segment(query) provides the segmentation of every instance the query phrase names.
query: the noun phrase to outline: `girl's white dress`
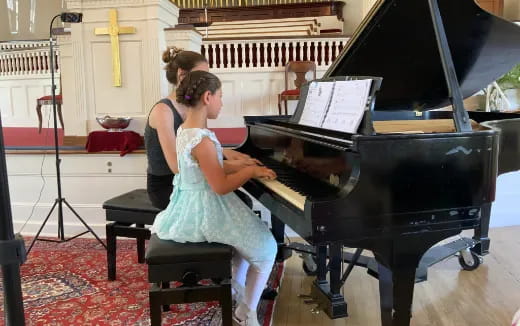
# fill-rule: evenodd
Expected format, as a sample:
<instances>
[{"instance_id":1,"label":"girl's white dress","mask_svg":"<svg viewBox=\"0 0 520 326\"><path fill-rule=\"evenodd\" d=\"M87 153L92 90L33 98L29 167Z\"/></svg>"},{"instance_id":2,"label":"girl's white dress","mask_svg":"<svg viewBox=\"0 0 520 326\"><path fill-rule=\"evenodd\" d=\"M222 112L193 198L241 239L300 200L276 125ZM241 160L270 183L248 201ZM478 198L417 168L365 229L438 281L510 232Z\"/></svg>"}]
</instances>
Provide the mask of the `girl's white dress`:
<instances>
[{"instance_id":1,"label":"girl's white dress","mask_svg":"<svg viewBox=\"0 0 520 326\"><path fill-rule=\"evenodd\" d=\"M174 188L169 205L157 215L151 229L152 233L157 233L159 238L183 242L216 242L231 245L247 260L252 263L270 260L277 249L276 243L267 226L255 215L251 209L232 192L225 195L219 195L211 189L197 163L191 154L192 149L206 136L216 145L218 159L221 165L223 161L222 148L214 133L207 129L194 128L186 129L179 127L177 134L177 156L179 172L175 177L173 182Z\"/></svg>"}]
</instances>

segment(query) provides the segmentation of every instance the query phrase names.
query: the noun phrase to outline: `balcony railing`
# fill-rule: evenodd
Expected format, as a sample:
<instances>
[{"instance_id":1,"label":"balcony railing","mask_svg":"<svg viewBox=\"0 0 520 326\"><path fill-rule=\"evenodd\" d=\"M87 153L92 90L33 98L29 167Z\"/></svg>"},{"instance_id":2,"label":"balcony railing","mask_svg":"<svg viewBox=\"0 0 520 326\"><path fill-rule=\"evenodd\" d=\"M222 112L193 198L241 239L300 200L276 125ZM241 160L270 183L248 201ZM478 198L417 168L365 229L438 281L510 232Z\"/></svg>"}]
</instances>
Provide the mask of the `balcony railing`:
<instances>
[{"instance_id":1,"label":"balcony railing","mask_svg":"<svg viewBox=\"0 0 520 326\"><path fill-rule=\"evenodd\" d=\"M208 60L211 69L255 69L253 70L271 69L285 66L288 61L313 61L319 66L326 66L333 62L347 42L349 37L341 36L334 37L328 36L327 37L291 38L284 39L280 38L264 39L233 39L207 40L203 41L201 52Z\"/></svg>"},{"instance_id":2,"label":"balcony railing","mask_svg":"<svg viewBox=\"0 0 520 326\"><path fill-rule=\"evenodd\" d=\"M0 76L15 76L20 75L43 74L50 73L50 64L49 41L28 41L24 42L0 42ZM59 49L55 47L56 72L59 72L58 61L59 53Z\"/></svg>"},{"instance_id":3,"label":"balcony railing","mask_svg":"<svg viewBox=\"0 0 520 326\"><path fill-rule=\"evenodd\" d=\"M169 0L177 6L182 9L201 8L215 8L238 7L263 6L289 4L308 3L327 2L332 0Z\"/></svg>"}]
</instances>

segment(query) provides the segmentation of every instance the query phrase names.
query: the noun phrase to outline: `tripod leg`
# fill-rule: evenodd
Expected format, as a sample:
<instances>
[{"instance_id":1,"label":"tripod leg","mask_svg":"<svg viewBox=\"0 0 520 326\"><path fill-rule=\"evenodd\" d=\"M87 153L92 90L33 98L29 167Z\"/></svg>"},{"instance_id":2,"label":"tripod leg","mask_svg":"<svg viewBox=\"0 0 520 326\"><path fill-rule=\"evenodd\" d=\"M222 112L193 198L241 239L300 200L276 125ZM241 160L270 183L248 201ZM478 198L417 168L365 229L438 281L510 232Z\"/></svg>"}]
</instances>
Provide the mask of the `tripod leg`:
<instances>
[{"instance_id":1,"label":"tripod leg","mask_svg":"<svg viewBox=\"0 0 520 326\"><path fill-rule=\"evenodd\" d=\"M80 221L86 227L90 233L92 233L97 240L102 244L105 249L107 249L107 247L106 245L98 236L93 230L79 215L63 197L63 201L66 205Z\"/></svg>"},{"instance_id":2,"label":"tripod leg","mask_svg":"<svg viewBox=\"0 0 520 326\"><path fill-rule=\"evenodd\" d=\"M62 105L58 103L57 106L58 113L59 119L60 122L63 130L64 130L64 125L62 113L61 106Z\"/></svg>"},{"instance_id":3,"label":"tripod leg","mask_svg":"<svg viewBox=\"0 0 520 326\"><path fill-rule=\"evenodd\" d=\"M51 209L45 219L37 233L31 244L28 249L26 253L28 255L36 241L38 240L39 235L43 229L51 215L57 204L59 199L56 199Z\"/></svg>"},{"instance_id":4,"label":"tripod leg","mask_svg":"<svg viewBox=\"0 0 520 326\"><path fill-rule=\"evenodd\" d=\"M58 237L61 242L66 241L65 238L64 228L63 213L63 209L62 202L65 200L62 198L58 198Z\"/></svg>"}]
</instances>

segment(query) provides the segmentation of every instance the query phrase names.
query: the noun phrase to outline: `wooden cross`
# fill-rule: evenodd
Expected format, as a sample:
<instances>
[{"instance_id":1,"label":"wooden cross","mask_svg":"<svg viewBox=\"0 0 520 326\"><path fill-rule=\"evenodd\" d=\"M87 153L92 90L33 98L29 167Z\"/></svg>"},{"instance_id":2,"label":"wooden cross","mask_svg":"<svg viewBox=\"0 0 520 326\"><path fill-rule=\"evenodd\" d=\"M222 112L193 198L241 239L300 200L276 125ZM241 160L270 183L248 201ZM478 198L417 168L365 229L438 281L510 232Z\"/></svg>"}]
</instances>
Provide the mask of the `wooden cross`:
<instances>
[{"instance_id":1,"label":"wooden cross","mask_svg":"<svg viewBox=\"0 0 520 326\"><path fill-rule=\"evenodd\" d=\"M136 27L120 27L117 22L117 13L116 9L111 9L109 12L109 27L105 28L95 28L95 35L110 35L111 46L112 50L113 83L113 87L121 87L121 71L120 62L119 39L118 34L131 34L136 33Z\"/></svg>"}]
</instances>

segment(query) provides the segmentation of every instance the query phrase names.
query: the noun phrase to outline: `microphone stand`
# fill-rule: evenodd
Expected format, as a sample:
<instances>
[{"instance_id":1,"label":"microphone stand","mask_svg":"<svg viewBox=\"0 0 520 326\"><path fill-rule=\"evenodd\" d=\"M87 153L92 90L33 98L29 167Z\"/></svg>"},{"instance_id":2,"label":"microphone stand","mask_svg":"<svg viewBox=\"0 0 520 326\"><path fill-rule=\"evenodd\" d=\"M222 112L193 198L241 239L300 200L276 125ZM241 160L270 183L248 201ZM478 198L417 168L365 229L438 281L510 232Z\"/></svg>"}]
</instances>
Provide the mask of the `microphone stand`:
<instances>
[{"instance_id":1,"label":"microphone stand","mask_svg":"<svg viewBox=\"0 0 520 326\"><path fill-rule=\"evenodd\" d=\"M52 207L29 247L27 253L28 255L37 240L62 243L71 240L89 232L93 234L96 239L106 248L106 246L96 233L91 228L62 196L61 179L60 166L61 160L59 154L59 146L57 122L57 118L56 87L54 79L55 61L55 57L53 49L53 32L52 28L54 20L59 17L65 22L76 23L81 22L82 14L78 13L63 13L53 17L50 24L50 31L49 35L50 43L50 59L51 83L53 110L55 156L56 164L56 170L58 197L55 201ZM64 234L63 211L63 203L67 206L77 218L88 230L67 239L66 239ZM49 219L56 206L58 209L58 240L46 239L39 239L38 237Z\"/></svg>"}]
</instances>

